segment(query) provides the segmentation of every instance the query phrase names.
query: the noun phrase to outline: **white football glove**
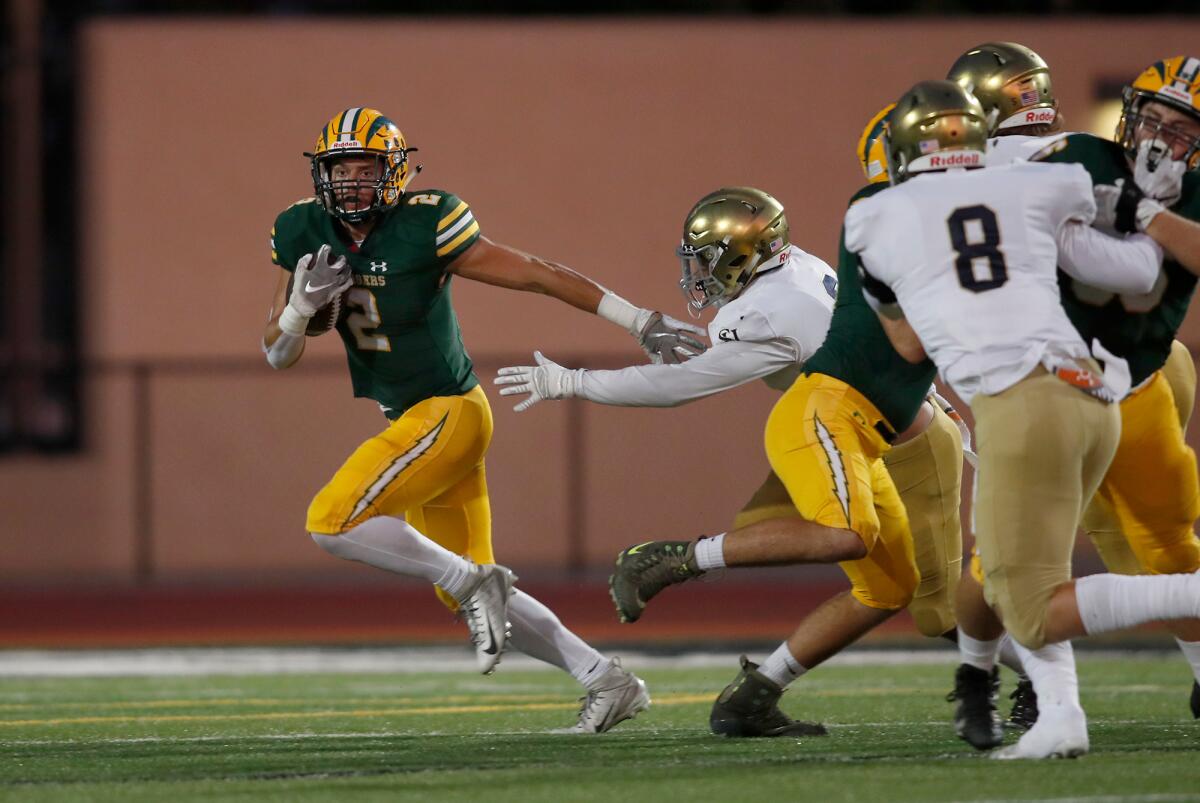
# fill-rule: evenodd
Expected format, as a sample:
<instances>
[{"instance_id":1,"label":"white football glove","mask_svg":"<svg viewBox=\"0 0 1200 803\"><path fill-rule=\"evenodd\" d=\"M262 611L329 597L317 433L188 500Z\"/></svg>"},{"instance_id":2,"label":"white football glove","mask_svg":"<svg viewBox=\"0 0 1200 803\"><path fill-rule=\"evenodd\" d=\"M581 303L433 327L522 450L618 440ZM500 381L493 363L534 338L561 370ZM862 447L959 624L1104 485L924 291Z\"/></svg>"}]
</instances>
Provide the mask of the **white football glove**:
<instances>
[{"instance_id":1,"label":"white football glove","mask_svg":"<svg viewBox=\"0 0 1200 803\"><path fill-rule=\"evenodd\" d=\"M514 366L500 368L494 381L494 385L512 385L512 387L504 387L499 392L501 396L521 394L529 394L528 398L515 405L513 409L520 413L544 399L563 399L577 397L583 369L566 369L549 359L544 357L540 351L534 351L536 366Z\"/></svg>"},{"instance_id":2,"label":"white football glove","mask_svg":"<svg viewBox=\"0 0 1200 803\"><path fill-rule=\"evenodd\" d=\"M697 338L707 335L705 329L673 318L658 312L642 311L650 313L640 327L635 337L652 362L658 363L677 364L706 351L707 346Z\"/></svg>"},{"instance_id":3,"label":"white football glove","mask_svg":"<svg viewBox=\"0 0 1200 803\"><path fill-rule=\"evenodd\" d=\"M1134 165L1134 179L1139 189L1149 198L1156 200L1169 207L1178 201L1182 195L1183 176L1187 168L1186 162L1172 158L1169 146L1160 139L1146 140L1139 145Z\"/></svg>"},{"instance_id":4,"label":"white football glove","mask_svg":"<svg viewBox=\"0 0 1200 803\"><path fill-rule=\"evenodd\" d=\"M300 258L295 269L293 288L288 304L305 318L311 317L334 298L349 288L353 280L353 274L347 267L346 259L342 256L333 257L331 245L326 244L321 246L315 254L307 254Z\"/></svg>"}]
</instances>

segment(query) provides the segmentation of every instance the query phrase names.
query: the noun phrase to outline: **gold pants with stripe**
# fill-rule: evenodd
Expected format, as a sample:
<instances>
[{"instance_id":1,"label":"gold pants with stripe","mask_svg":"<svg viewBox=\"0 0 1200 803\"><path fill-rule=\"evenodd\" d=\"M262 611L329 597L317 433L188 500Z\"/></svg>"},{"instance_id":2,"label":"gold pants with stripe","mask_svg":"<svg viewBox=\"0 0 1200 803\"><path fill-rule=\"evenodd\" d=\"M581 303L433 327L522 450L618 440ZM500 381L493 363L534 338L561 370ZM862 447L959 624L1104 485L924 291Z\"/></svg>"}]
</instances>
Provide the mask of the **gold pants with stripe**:
<instances>
[{"instance_id":1,"label":"gold pants with stripe","mask_svg":"<svg viewBox=\"0 0 1200 803\"><path fill-rule=\"evenodd\" d=\"M851 581L853 597L865 606L893 611L909 605L919 580L907 514L881 457L889 447L876 425L891 429L871 403L848 384L818 373L800 377L776 404L767 422L764 441L772 470L786 489L796 512L807 520L830 527L848 529L859 535L869 552L864 558L839 564Z\"/></svg>"},{"instance_id":2,"label":"gold pants with stripe","mask_svg":"<svg viewBox=\"0 0 1200 803\"><path fill-rule=\"evenodd\" d=\"M907 512L920 581L908 609L922 635L937 637L956 625L954 602L962 567L962 536L959 508L962 471L962 438L957 425L936 405L931 405L935 414L927 429L920 436L894 446L883 454L883 460ZM773 470L734 519L734 529L767 519L798 516L798 512L782 482Z\"/></svg>"},{"instance_id":3,"label":"gold pants with stripe","mask_svg":"<svg viewBox=\"0 0 1200 803\"><path fill-rule=\"evenodd\" d=\"M1120 432L1120 415L1115 404L1105 404L1039 367L1024 380L996 395L979 394L972 400L979 457L975 514L976 546L982 568L985 597L1014 639L1033 650L1045 644L1045 622L1050 599L1056 588L1072 579L1071 560L1077 527L1084 508L1098 488L1117 449Z\"/></svg>"},{"instance_id":4,"label":"gold pants with stripe","mask_svg":"<svg viewBox=\"0 0 1200 803\"><path fill-rule=\"evenodd\" d=\"M1109 570L1121 574L1160 573L1188 573L1200 570L1200 542L1194 531L1194 523L1200 514L1200 489L1195 452L1186 444L1184 433L1193 405L1196 386L1195 365L1186 348L1176 340L1166 365L1144 386L1121 402L1122 434L1115 458L1083 519L1083 525Z\"/></svg>"},{"instance_id":5,"label":"gold pants with stripe","mask_svg":"<svg viewBox=\"0 0 1200 803\"><path fill-rule=\"evenodd\" d=\"M381 515L403 517L417 530L445 548L481 564L494 563L491 539L491 516L483 461L492 436L493 424L490 407L482 388L478 386L460 396L432 397L413 406L380 433L360 445L313 500L307 514L307 529L315 534L338 535L373 517ZM438 589L439 596L453 609L455 603Z\"/></svg>"}]
</instances>

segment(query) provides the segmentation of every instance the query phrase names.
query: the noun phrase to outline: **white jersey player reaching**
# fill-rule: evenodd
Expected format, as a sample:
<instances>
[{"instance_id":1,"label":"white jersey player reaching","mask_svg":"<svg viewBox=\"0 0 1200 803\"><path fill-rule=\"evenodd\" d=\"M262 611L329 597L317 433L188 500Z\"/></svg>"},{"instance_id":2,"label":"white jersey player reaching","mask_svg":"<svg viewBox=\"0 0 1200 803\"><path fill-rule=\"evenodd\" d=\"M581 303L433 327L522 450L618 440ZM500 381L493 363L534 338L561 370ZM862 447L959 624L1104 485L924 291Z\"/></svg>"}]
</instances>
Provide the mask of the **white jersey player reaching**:
<instances>
[{"instance_id":1,"label":"white jersey player reaching","mask_svg":"<svg viewBox=\"0 0 1200 803\"><path fill-rule=\"evenodd\" d=\"M522 412L543 399L579 398L615 406L671 407L695 400L763 378L772 389L786 390L799 374L804 361L822 344L830 323L837 285L836 274L825 262L790 243L782 205L767 193L751 188L723 188L699 201L695 208L707 208L712 219L737 220L741 230L729 232L722 244L706 246L708 250L739 248L738 256L720 276L705 270L713 255L680 248L684 274L680 284L689 298L689 307L695 312L715 306L718 310L708 327L711 348L681 364L646 364L615 370L565 369L536 352L537 366L502 367L495 384L506 385L500 395L530 394L513 409Z\"/></svg>"},{"instance_id":2,"label":"white jersey player reaching","mask_svg":"<svg viewBox=\"0 0 1200 803\"><path fill-rule=\"evenodd\" d=\"M1093 345L1109 367L1103 375L1061 305L1056 269L1116 292L1147 292L1157 276L1161 251L1145 238L1110 239L1089 227L1096 213L1090 178L1078 165L1020 164L976 170L984 164L987 125L979 102L953 81L920 82L899 99L884 135L894 186L850 208L845 221L847 247L859 257L865 292L897 349L909 360L932 358L944 379L972 406L979 457L975 519L986 597L1013 638L1039 699L1039 720L1016 744L993 755L1006 759L1080 755L1088 751L1087 721L1080 704L1070 639L1154 621L1193 617L1200 613L1200 575L1126 577L1101 573L1072 582L1070 559L1080 513L1100 482L1116 449L1120 420L1115 403L1128 389L1127 365Z\"/></svg>"}]
</instances>

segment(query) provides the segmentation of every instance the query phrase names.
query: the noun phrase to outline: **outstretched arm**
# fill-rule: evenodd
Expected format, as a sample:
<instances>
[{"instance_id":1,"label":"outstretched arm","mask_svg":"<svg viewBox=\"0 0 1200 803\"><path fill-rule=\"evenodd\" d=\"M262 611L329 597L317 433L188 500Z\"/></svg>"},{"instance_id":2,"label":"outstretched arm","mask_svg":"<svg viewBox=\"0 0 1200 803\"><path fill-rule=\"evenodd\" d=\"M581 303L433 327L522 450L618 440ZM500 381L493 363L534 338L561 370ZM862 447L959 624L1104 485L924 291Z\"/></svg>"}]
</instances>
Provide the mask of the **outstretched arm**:
<instances>
[{"instance_id":1,"label":"outstretched arm","mask_svg":"<svg viewBox=\"0 0 1200 803\"><path fill-rule=\"evenodd\" d=\"M782 339L768 342L742 342L724 343L680 365L643 365L614 370L566 369L535 351L535 365L501 368L493 384L503 386L499 395L529 394L513 408L520 412L545 399L581 398L601 404L636 407L673 407L730 389L769 375L799 363L799 350L792 341Z\"/></svg>"},{"instance_id":2,"label":"outstretched arm","mask_svg":"<svg viewBox=\"0 0 1200 803\"><path fill-rule=\"evenodd\" d=\"M703 351L706 347L698 338L704 335L704 329L646 309L639 308L569 267L491 241L482 235L471 247L451 262L447 269L450 274L504 288L549 295L584 311L593 313L627 330L651 356L658 355L666 362L676 362Z\"/></svg>"}]
</instances>

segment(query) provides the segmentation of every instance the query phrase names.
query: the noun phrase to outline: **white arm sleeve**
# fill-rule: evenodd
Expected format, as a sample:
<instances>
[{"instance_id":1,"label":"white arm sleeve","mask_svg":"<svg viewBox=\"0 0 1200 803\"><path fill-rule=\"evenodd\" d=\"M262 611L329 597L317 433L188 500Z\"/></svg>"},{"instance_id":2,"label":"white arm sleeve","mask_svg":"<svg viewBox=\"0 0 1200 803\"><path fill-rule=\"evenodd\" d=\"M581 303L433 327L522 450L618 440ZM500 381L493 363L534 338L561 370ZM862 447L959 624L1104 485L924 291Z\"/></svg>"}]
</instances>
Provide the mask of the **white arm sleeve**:
<instances>
[{"instance_id":1,"label":"white arm sleeve","mask_svg":"<svg viewBox=\"0 0 1200 803\"><path fill-rule=\"evenodd\" d=\"M1078 220L1068 220L1060 227L1058 235L1059 265L1067 274L1085 283L1110 292L1142 294L1151 291L1157 279L1162 261L1162 250L1154 240L1144 234L1135 234L1122 239L1107 235Z\"/></svg>"},{"instance_id":2,"label":"white arm sleeve","mask_svg":"<svg viewBox=\"0 0 1200 803\"><path fill-rule=\"evenodd\" d=\"M577 396L594 402L619 406L652 407L672 407L742 385L798 363L798 354L794 342L782 339L763 342L736 342L721 343L681 364L646 364L615 370L586 370L581 373Z\"/></svg>"},{"instance_id":3,"label":"white arm sleeve","mask_svg":"<svg viewBox=\"0 0 1200 803\"><path fill-rule=\"evenodd\" d=\"M264 344L262 348L267 360L271 367L277 370L281 370L289 367L296 362L303 350L305 343L305 334L292 335L283 331L269 348Z\"/></svg>"}]
</instances>

